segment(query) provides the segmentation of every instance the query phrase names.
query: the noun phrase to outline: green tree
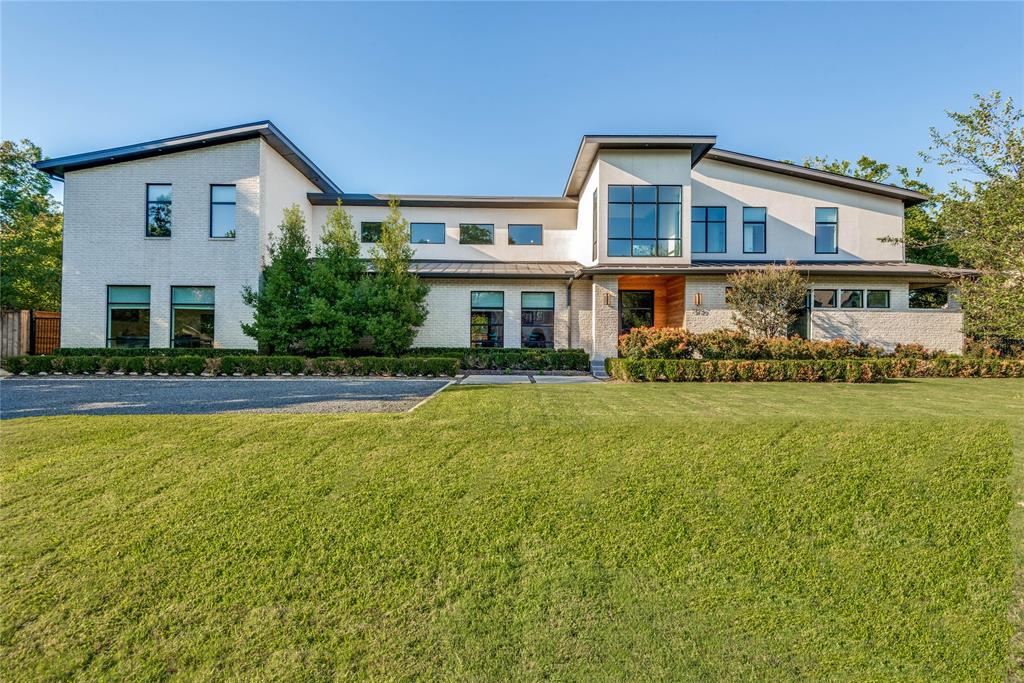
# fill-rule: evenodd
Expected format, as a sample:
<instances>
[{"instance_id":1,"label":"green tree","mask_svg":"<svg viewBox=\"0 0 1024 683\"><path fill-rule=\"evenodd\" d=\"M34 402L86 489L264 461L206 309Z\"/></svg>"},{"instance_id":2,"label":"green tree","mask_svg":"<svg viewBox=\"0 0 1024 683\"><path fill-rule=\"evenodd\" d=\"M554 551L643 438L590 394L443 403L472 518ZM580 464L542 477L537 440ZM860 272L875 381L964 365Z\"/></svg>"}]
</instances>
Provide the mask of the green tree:
<instances>
[{"instance_id":1,"label":"green tree","mask_svg":"<svg viewBox=\"0 0 1024 683\"><path fill-rule=\"evenodd\" d=\"M268 258L263 270L261 285L257 291L247 286L243 288L243 301L254 310L253 322L242 324L243 332L257 341L261 350L270 353L294 353L302 350L301 342L309 326L308 291L311 273L309 261L310 247L306 234L304 216L296 204L284 210L283 220L279 227L280 235L271 239L268 248Z\"/></svg>"},{"instance_id":2,"label":"green tree","mask_svg":"<svg viewBox=\"0 0 1024 683\"><path fill-rule=\"evenodd\" d=\"M0 307L59 310L61 293L61 270L63 217L60 205L49 196L51 182L47 176L34 168L32 164L42 159L41 149L27 139L18 143L4 140L0 145Z\"/></svg>"},{"instance_id":3,"label":"green tree","mask_svg":"<svg viewBox=\"0 0 1024 683\"><path fill-rule=\"evenodd\" d=\"M308 293L309 326L303 338L305 351L313 355L342 355L356 345L364 333L366 309L364 301L365 289L363 283L366 273L366 265L360 257L360 249L351 217L339 201L336 208L329 211L321 241L316 250L316 259L311 269Z\"/></svg>"},{"instance_id":4,"label":"green tree","mask_svg":"<svg viewBox=\"0 0 1024 683\"><path fill-rule=\"evenodd\" d=\"M373 351L385 355L398 355L408 350L415 338L416 330L426 319L427 311L425 299L429 289L410 269L413 251L410 245L409 223L402 216L397 198L392 197L389 203L389 212L381 227L380 241L376 244L372 252L373 275L365 279L365 301L367 306L366 331L373 339Z\"/></svg>"},{"instance_id":5,"label":"green tree","mask_svg":"<svg viewBox=\"0 0 1024 683\"><path fill-rule=\"evenodd\" d=\"M924 157L953 172L968 176L952 183L944 198L938 220L961 264L980 270L980 278L965 278L960 284L965 334L1001 345L1010 340L1024 340L1024 125L1024 111L1016 108L1012 99L995 90L987 96L975 94L975 105L965 113L946 111L954 126L947 133L931 128L932 145Z\"/></svg>"},{"instance_id":6,"label":"green tree","mask_svg":"<svg viewBox=\"0 0 1024 683\"><path fill-rule=\"evenodd\" d=\"M790 326L796 321L805 301L807 286L807 281L792 264L784 266L773 266L731 274L726 278L730 288L726 296L727 305L734 310L734 319L741 332L756 337L785 337Z\"/></svg>"}]
</instances>

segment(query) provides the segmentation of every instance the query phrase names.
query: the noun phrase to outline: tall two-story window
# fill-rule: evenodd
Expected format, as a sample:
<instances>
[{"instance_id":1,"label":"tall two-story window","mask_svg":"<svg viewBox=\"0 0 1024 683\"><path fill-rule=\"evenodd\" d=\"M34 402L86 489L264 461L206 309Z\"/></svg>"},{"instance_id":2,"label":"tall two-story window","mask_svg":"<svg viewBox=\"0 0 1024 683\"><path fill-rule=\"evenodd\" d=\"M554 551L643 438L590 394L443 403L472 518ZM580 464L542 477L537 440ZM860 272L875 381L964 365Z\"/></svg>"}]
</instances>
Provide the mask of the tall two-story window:
<instances>
[{"instance_id":1,"label":"tall two-story window","mask_svg":"<svg viewBox=\"0 0 1024 683\"><path fill-rule=\"evenodd\" d=\"M536 224L508 224L508 245L525 245L530 246L541 245L543 242L543 230L542 225Z\"/></svg>"},{"instance_id":2,"label":"tall two-story window","mask_svg":"<svg viewBox=\"0 0 1024 683\"><path fill-rule=\"evenodd\" d=\"M554 342L554 292L523 292L521 296L521 346L525 348L553 348Z\"/></svg>"},{"instance_id":3,"label":"tall two-story window","mask_svg":"<svg viewBox=\"0 0 1024 683\"><path fill-rule=\"evenodd\" d=\"M766 253L766 207L743 207L743 253Z\"/></svg>"},{"instance_id":4,"label":"tall two-story window","mask_svg":"<svg viewBox=\"0 0 1024 683\"><path fill-rule=\"evenodd\" d=\"M838 253L838 208L815 208L815 253Z\"/></svg>"},{"instance_id":5,"label":"tall two-story window","mask_svg":"<svg viewBox=\"0 0 1024 683\"><path fill-rule=\"evenodd\" d=\"M460 232L459 243L465 245L494 245L494 224L460 224Z\"/></svg>"},{"instance_id":6,"label":"tall two-story window","mask_svg":"<svg viewBox=\"0 0 1024 683\"><path fill-rule=\"evenodd\" d=\"M214 339L215 306L214 287L175 286L171 288L171 347L176 348L212 347Z\"/></svg>"},{"instance_id":7,"label":"tall two-story window","mask_svg":"<svg viewBox=\"0 0 1024 683\"><path fill-rule=\"evenodd\" d=\"M210 236L214 238L234 238L236 234L236 189L234 185L211 185L210 204Z\"/></svg>"},{"instance_id":8,"label":"tall two-story window","mask_svg":"<svg viewBox=\"0 0 1024 683\"><path fill-rule=\"evenodd\" d=\"M483 291L472 291L471 296L470 341L472 347L492 347L499 348L503 347L503 325L504 319L503 292Z\"/></svg>"},{"instance_id":9,"label":"tall two-story window","mask_svg":"<svg viewBox=\"0 0 1024 683\"><path fill-rule=\"evenodd\" d=\"M360 241L363 243L376 243L380 241L381 237L382 224L379 222L361 222Z\"/></svg>"},{"instance_id":10,"label":"tall two-story window","mask_svg":"<svg viewBox=\"0 0 1024 683\"><path fill-rule=\"evenodd\" d=\"M598 259L598 191L595 189L592 195L592 259L595 261L599 260Z\"/></svg>"},{"instance_id":11,"label":"tall two-story window","mask_svg":"<svg viewBox=\"0 0 1024 683\"><path fill-rule=\"evenodd\" d=\"M725 253L727 249L726 244L726 207L712 207L694 206L691 210L691 250L695 253Z\"/></svg>"},{"instance_id":12,"label":"tall two-story window","mask_svg":"<svg viewBox=\"0 0 1024 683\"><path fill-rule=\"evenodd\" d=\"M147 184L147 216L146 237L170 237L172 233L172 184Z\"/></svg>"},{"instance_id":13,"label":"tall two-story window","mask_svg":"<svg viewBox=\"0 0 1024 683\"><path fill-rule=\"evenodd\" d=\"M681 186L608 185L608 256L644 257L681 255Z\"/></svg>"},{"instance_id":14,"label":"tall two-story window","mask_svg":"<svg viewBox=\"0 0 1024 683\"><path fill-rule=\"evenodd\" d=\"M410 241L414 244L445 244L445 223L411 223L410 228Z\"/></svg>"},{"instance_id":15,"label":"tall two-story window","mask_svg":"<svg viewBox=\"0 0 1024 683\"><path fill-rule=\"evenodd\" d=\"M147 349L150 344L150 286L107 286L107 347L112 348L142 347Z\"/></svg>"}]
</instances>

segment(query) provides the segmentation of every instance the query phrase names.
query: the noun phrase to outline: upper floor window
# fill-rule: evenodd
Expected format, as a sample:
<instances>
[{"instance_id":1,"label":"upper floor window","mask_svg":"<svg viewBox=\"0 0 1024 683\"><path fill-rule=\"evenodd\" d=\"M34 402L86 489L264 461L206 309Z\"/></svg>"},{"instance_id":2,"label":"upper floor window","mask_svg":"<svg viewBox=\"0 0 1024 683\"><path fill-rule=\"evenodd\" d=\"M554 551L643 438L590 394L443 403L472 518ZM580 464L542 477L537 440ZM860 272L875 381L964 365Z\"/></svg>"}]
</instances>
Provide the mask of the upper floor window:
<instances>
[{"instance_id":1,"label":"upper floor window","mask_svg":"<svg viewBox=\"0 0 1024 683\"><path fill-rule=\"evenodd\" d=\"M236 234L236 187L232 185L211 185L210 206L210 236L216 238L234 238Z\"/></svg>"},{"instance_id":2,"label":"upper floor window","mask_svg":"<svg viewBox=\"0 0 1024 683\"><path fill-rule=\"evenodd\" d=\"M513 245L542 245L543 232L542 225L536 224L510 224L508 227L508 244Z\"/></svg>"},{"instance_id":3,"label":"upper floor window","mask_svg":"<svg viewBox=\"0 0 1024 683\"><path fill-rule=\"evenodd\" d=\"M410 241L414 244L445 244L445 223L411 223Z\"/></svg>"},{"instance_id":4,"label":"upper floor window","mask_svg":"<svg viewBox=\"0 0 1024 683\"><path fill-rule=\"evenodd\" d=\"M727 249L726 242L726 207L702 207L694 206L691 211L691 248L694 253L725 253Z\"/></svg>"},{"instance_id":5,"label":"upper floor window","mask_svg":"<svg viewBox=\"0 0 1024 683\"><path fill-rule=\"evenodd\" d=\"M766 253L766 207L743 207L743 253Z\"/></svg>"},{"instance_id":6,"label":"upper floor window","mask_svg":"<svg viewBox=\"0 0 1024 683\"><path fill-rule=\"evenodd\" d=\"M838 213L838 208L815 208L815 253L837 253Z\"/></svg>"},{"instance_id":7,"label":"upper floor window","mask_svg":"<svg viewBox=\"0 0 1024 683\"><path fill-rule=\"evenodd\" d=\"M460 234L459 243L467 245L490 245L494 244L494 224L460 224Z\"/></svg>"},{"instance_id":8,"label":"upper floor window","mask_svg":"<svg viewBox=\"0 0 1024 683\"><path fill-rule=\"evenodd\" d=\"M592 195L592 260L597 261L598 259L598 191L595 189Z\"/></svg>"},{"instance_id":9,"label":"upper floor window","mask_svg":"<svg viewBox=\"0 0 1024 683\"><path fill-rule=\"evenodd\" d=\"M379 222L362 222L361 225L360 240L364 243L376 243L380 241L381 236L382 224Z\"/></svg>"},{"instance_id":10,"label":"upper floor window","mask_svg":"<svg viewBox=\"0 0 1024 683\"><path fill-rule=\"evenodd\" d=\"M172 184L147 184L147 218L146 237L170 237L172 232Z\"/></svg>"},{"instance_id":11,"label":"upper floor window","mask_svg":"<svg viewBox=\"0 0 1024 683\"><path fill-rule=\"evenodd\" d=\"M681 256L681 186L619 185L608 185L608 256L652 257L657 256Z\"/></svg>"}]
</instances>

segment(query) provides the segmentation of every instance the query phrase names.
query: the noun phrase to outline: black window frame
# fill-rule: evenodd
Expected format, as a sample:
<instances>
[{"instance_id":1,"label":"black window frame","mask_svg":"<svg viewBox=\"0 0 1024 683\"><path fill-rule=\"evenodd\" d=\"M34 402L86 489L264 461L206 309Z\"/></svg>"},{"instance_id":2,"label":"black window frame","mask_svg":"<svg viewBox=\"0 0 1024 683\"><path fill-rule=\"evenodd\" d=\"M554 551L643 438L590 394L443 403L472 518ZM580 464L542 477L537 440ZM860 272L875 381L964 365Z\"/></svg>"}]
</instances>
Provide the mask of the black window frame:
<instances>
[{"instance_id":1,"label":"black window frame","mask_svg":"<svg viewBox=\"0 0 1024 683\"><path fill-rule=\"evenodd\" d=\"M213 285L171 285L169 292L169 305L170 309L169 322L169 342L170 348L214 348L216 341L216 287ZM202 344L198 346L177 346L175 342L175 311L176 307L181 307L187 310L208 310L214 314L214 331L211 339L208 345ZM214 293L214 304L207 306L203 305L175 304L174 299L174 289L211 289Z\"/></svg>"},{"instance_id":2,"label":"black window frame","mask_svg":"<svg viewBox=\"0 0 1024 683\"><path fill-rule=\"evenodd\" d=\"M839 299L839 289L835 288L813 288L811 296L812 309L822 309L831 310L838 309ZM818 292L831 292L832 300L832 305L818 305L818 301L816 296Z\"/></svg>"},{"instance_id":3,"label":"black window frame","mask_svg":"<svg viewBox=\"0 0 1024 683\"><path fill-rule=\"evenodd\" d=\"M596 262L598 258L599 239L598 235L599 223L598 219L599 197L598 189L595 189L592 194L592 228L593 232L592 237L592 260Z\"/></svg>"},{"instance_id":4,"label":"black window frame","mask_svg":"<svg viewBox=\"0 0 1024 683\"><path fill-rule=\"evenodd\" d=\"M495 224L479 223L459 223L459 245L466 245L477 246L486 245L494 245L495 228ZM490 240L486 242L482 242L464 241L463 236L463 229L468 227L475 227L482 228L489 227Z\"/></svg>"},{"instance_id":5,"label":"black window frame","mask_svg":"<svg viewBox=\"0 0 1024 683\"><path fill-rule=\"evenodd\" d=\"M522 348L554 348L554 314L556 306L556 294L552 291L522 291L520 300L521 308L520 322L521 328L520 344ZM526 307L523 303L523 298L529 294L547 294L551 296L551 308ZM547 341L541 344L527 340L526 333L528 328L533 329L541 328L547 330ZM533 314L539 311L551 312L551 323L526 322L527 313Z\"/></svg>"},{"instance_id":6,"label":"black window frame","mask_svg":"<svg viewBox=\"0 0 1024 683\"><path fill-rule=\"evenodd\" d=\"M607 186L608 195L606 225L606 240L607 254L609 258L679 258L683 256L683 228L682 199L683 191L681 185L633 185L611 184ZM639 237L635 235L636 205L654 206L654 237ZM611 223L613 206L629 206L629 238L612 237ZM660 218L663 206L678 207L677 237L660 237ZM636 201L636 188L654 189L654 201ZM612 191L620 188L628 188L630 201L626 202L612 199ZM636 253L637 243L653 242L653 251L647 254ZM628 255L612 254L613 242L617 245L628 243ZM662 199L663 190L678 191L678 199ZM662 243L675 243L674 249L676 253L661 253Z\"/></svg>"},{"instance_id":7,"label":"black window frame","mask_svg":"<svg viewBox=\"0 0 1024 683\"><path fill-rule=\"evenodd\" d=\"M362 221L360 224L360 244L379 244L382 226L382 221ZM367 228L375 225L377 232L377 239L367 240L366 235ZM411 238L411 228L410 230L410 240Z\"/></svg>"},{"instance_id":8,"label":"black window frame","mask_svg":"<svg viewBox=\"0 0 1024 683\"><path fill-rule=\"evenodd\" d=\"M728 251L728 207L719 205L709 205L705 206L691 206L691 253L714 254L726 254ZM723 248L719 251L710 251L707 249L709 232L709 223L722 225L723 235ZM704 228L704 240L705 250L695 250L692 236L697 224L703 224ZM720 221L712 221L708 220L708 209L722 209L724 213L724 218ZM693 216L695 210L704 210L704 220L695 220Z\"/></svg>"},{"instance_id":9,"label":"black window frame","mask_svg":"<svg viewBox=\"0 0 1024 683\"><path fill-rule=\"evenodd\" d=\"M840 309L865 309L865 299L864 290L859 288L854 288L848 289L844 288L840 290L838 303ZM854 293L854 292L858 293L860 298L860 305L856 306L849 306L845 304L845 297L846 293Z\"/></svg>"},{"instance_id":10,"label":"black window frame","mask_svg":"<svg viewBox=\"0 0 1024 683\"><path fill-rule=\"evenodd\" d=\"M742 209L742 222L743 226L742 241L743 253L748 254L764 254L767 250L767 207L750 207L744 206ZM747 240L748 226L760 226L761 234L761 239L763 247L761 250L747 250ZM760 210L764 212L763 220L747 220L746 213L749 210Z\"/></svg>"},{"instance_id":11,"label":"black window frame","mask_svg":"<svg viewBox=\"0 0 1024 683\"><path fill-rule=\"evenodd\" d=\"M629 331L623 327L623 308L624 298L622 295L627 293L634 294L645 294L650 296L651 325L654 325L656 303L655 302L655 290L631 290L620 290L618 298L618 326L620 335ZM638 310L647 310L645 307ZM632 308L636 311L636 306ZM631 326L629 329L633 329Z\"/></svg>"},{"instance_id":12,"label":"black window frame","mask_svg":"<svg viewBox=\"0 0 1024 683\"><path fill-rule=\"evenodd\" d=\"M866 290L865 299L865 309L883 310L891 308L891 290L885 289L871 289ZM871 305L870 301L872 294L885 294L885 306L879 306Z\"/></svg>"},{"instance_id":13,"label":"black window frame","mask_svg":"<svg viewBox=\"0 0 1024 683\"><path fill-rule=\"evenodd\" d=\"M210 184L209 203L209 237L212 239L235 239L237 232L237 186L234 184L215 183L217 184ZM213 216L214 206L231 206L235 207L235 226L230 231L230 235L217 236L213 234ZM231 202L222 202L214 201L213 196L214 188L231 187L235 192L235 200Z\"/></svg>"},{"instance_id":14,"label":"black window frame","mask_svg":"<svg viewBox=\"0 0 1024 683\"><path fill-rule=\"evenodd\" d=\"M815 212L814 221L815 226L814 241L814 253L819 254L838 254L838 241L839 207L825 206L823 207L815 207ZM834 246L832 250L825 251L819 250L818 239L818 231L821 226L829 226L833 228L834 240ZM823 209L830 209L835 211L835 221L818 221L818 211Z\"/></svg>"},{"instance_id":15,"label":"black window frame","mask_svg":"<svg viewBox=\"0 0 1024 683\"><path fill-rule=\"evenodd\" d=\"M173 183L165 182L158 182L154 183L145 183L145 236L148 238L163 239L170 239L173 235ZM167 235L155 235L150 233L150 219L151 205L165 205L170 207L170 225ZM150 187L160 187L165 186L171 188L171 200L167 201L150 201Z\"/></svg>"},{"instance_id":16,"label":"black window frame","mask_svg":"<svg viewBox=\"0 0 1024 683\"><path fill-rule=\"evenodd\" d=\"M106 348L151 348L152 338L152 287L149 285L137 284L125 284L109 285L106 286ZM110 295L111 289L124 288L128 287L139 288L144 287L149 290L150 298L150 302L145 305L145 310L150 311L150 319L146 345L137 347L115 347L111 346L111 307Z\"/></svg>"},{"instance_id":17,"label":"black window frame","mask_svg":"<svg viewBox=\"0 0 1024 683\"><path fill-rule=\"evenodd\" d=\"M544 242L543 237L544 233L543 224L507 224L507 243L511 246L542 246ZM535 243L529 242L517 242L513 241L512 233L514 228L535 228L539 231L540 241Z\"/></svg>"},{"instance_id":18,"label":"black window frame","mask_svg":"<svg viewBox=\"0 0 1024 683\"><path fill-rule=\"evenodd\" d=\"M446 223L433 221L429 222L425 221L420 221L416 222L410 222L410 244L421 245L442 245L446 243ZM414 232L415 226L441 226L441 241L434 242L432 241L416 241L414 238Z\"/></svg>"},{"instance_id":19,"label":"black window frame","mask_svg":"<svg viewBox=\"0 0 1024 683\"><path fill-rule=\"evenodd\" d=\"M471 348L504 348L504 317L505 309L504 290L470 290L470 319L469 340ZM498 314L495 324L489 316L484 326L486 330L486 335L489 341L492 328L497 329L497 345L486 343L477 343L474 339L474 327L481 327L472 320L476 311L491 313L497 312ZM502 303L500 308L475 306L473 302L474 295L479 293L496 294L501 295Z\"/></svg>"}]
</instances>

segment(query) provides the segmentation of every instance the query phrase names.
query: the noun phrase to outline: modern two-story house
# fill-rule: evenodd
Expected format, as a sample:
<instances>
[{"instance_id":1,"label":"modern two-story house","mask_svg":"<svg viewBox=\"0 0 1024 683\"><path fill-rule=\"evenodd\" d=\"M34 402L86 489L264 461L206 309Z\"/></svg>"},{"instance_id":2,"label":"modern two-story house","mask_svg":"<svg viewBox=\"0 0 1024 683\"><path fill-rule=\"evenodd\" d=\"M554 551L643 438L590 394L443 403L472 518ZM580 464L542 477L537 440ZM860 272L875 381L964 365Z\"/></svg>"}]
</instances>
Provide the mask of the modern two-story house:
<instances>
[{"instance_id":1,"label":"modern two-story house","mask_svg":"<svg viewBox=\"0 0 1024 683\"><path fill-rule=\"evenodd\" d=\"M847 338L891 348L902 341L955 352L962 350L961 315L954 295L938 308L917 308L914 302L935 299L958 273L905 261L902 244L904 209L926 199L913 191L719 149L714 136L583 136L561 196L399 196L402 213L410 223L416 271L430 283L429 316L415 340L418 346L572 347L585 349L597 361L616 353L618 335L634 326L674 326L702 332L735 325L725 301L729 273L791 260L809 277L807 307L796 332L815 339ZM267 245L288 206L299 205L315 245L329 210L340 200L353 217L367 256L387 210L387 196L342 191L269 120L44 161L36 167L65 182L62 346L189 346L254 347L240 326L252 316L240 297L244 286L258 287Z\"/></svg>"}]
</instances>

